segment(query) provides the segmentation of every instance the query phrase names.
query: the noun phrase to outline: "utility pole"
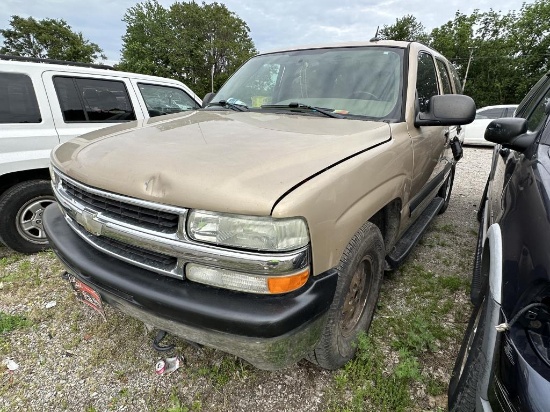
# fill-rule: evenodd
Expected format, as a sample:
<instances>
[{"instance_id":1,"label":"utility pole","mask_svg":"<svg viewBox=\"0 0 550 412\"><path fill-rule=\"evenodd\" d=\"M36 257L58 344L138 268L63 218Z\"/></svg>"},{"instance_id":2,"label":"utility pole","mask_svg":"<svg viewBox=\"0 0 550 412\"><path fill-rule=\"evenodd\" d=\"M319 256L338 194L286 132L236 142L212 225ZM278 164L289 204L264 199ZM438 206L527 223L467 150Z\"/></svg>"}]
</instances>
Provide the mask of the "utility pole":
<instances>
[{"instance_id":1,"label":"utility pole","mask_svg":"<svg viewBox=\"0 0 550 412\"><path fill-rule=\"evenodd\" d=\"M214 76L215 68L214 59L213 40L213 35L211 32L209 36L210 44L210 52L213 63L212 62L211 73L211 91L213 94L214 90Z\"/></svg>"},{"instance_id":2,"label":"utility pole","mask_svg":"<svg viewBox=\"0 0 550 412\"><path fill-rule=\"evenodd\" d=\"M462 87L463 87L463 91L464 91L467 78L471 61L472 59L474 47L469 47L470 53L468 62Z\"/></svg>"},{"instance_id":3,"label":"utility pole","mask_svg":"<svg viewBox=\"0 0 550 412\"><path fill-rule=\"evenodd\" d=\"M215 65L213 64L211 68L211 91L213 94L214 90L214 77Z\"/></svg>"}]
</instances>

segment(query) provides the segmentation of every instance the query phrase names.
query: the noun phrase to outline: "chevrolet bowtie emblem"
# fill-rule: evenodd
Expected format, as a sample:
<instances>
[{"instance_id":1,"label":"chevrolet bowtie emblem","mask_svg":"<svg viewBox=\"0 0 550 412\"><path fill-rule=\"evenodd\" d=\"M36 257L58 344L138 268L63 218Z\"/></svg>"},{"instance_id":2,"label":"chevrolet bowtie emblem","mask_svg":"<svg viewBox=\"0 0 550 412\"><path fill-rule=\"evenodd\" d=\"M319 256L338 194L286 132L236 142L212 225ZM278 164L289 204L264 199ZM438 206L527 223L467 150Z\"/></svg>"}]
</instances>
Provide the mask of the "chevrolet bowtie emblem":
<instances>
[{"instance_id":1,"label":"chevrolet bowtie emblem","mask_svg":"<svg viewBox=\"0 0 550 412\"><path fill-rule=\"evenodd\" d=\"M84 209L81 214L77 214L77 222L83 226L87 231L97 236L101 236L103 225L97 218L98 213L91 211L87 209Z\"/></svg>"}]
</instances>

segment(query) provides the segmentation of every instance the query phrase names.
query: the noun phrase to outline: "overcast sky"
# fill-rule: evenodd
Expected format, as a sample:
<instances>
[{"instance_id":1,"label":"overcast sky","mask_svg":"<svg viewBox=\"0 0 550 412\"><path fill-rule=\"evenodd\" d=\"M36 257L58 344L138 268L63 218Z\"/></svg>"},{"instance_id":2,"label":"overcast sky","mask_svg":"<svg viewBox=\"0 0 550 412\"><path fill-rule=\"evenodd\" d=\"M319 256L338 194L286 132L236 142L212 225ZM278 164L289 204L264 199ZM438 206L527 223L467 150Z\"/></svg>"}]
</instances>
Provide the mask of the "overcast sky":
<instances>
[{"instance_id":1,"label":"overcast sky","mask_svg":"<svg viewBox=\"0 0 550 412\"><path fill-rule=\"evenodd\" d=\"M379 26L393 24L396 19L412 13L425 27L428 31L445 23L453 18L457 10L468 15L476 8L482 11L494 10L505 12L512 10L519 11L524 0L479 0L472 2L460 0L301 0L218 0L247 23L250 29L250 35L257 49L262 52L285 46L371 39ZM121 37L125 32L125 24L122 19L127 9L135 5L138 1L128 0L93 0L85 2L81 0L0 0L0 28L8 28L10 16L15 15L25 17L63 19L71 26L74 31L81 32L85 38L99 45L111 63L119 60L122 43ZM175 1L169 0L158 0L166 8ZM0 35L0 42L4 41Z\"/></svg>"}]
</instances>

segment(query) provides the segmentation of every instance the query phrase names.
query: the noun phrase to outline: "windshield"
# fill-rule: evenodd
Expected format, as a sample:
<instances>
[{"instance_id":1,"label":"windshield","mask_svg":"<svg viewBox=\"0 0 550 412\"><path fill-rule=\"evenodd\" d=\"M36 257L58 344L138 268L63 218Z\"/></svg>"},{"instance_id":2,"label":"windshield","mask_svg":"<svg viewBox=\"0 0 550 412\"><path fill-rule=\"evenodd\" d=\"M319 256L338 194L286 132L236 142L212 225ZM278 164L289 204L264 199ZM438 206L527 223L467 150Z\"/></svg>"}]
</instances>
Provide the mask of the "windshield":
<instances>
[{"instance_id":1,"label":"windshield","mask_svg":"<svg viewBox=\"0 0 550 412\"><path fill-rule=\"evenodd\" d=\"M396 48L370 47L354 47L290 51L258 56L250 60L237 71L217 93L212 103L227 102L259 109L264 106L263 110L273 110L275 105L282 107L293 103L326 109L347 116L365 116L369 118L391 120L401 118L401 105L403 69L403 50Z\"/></svg>"}]
</instances>

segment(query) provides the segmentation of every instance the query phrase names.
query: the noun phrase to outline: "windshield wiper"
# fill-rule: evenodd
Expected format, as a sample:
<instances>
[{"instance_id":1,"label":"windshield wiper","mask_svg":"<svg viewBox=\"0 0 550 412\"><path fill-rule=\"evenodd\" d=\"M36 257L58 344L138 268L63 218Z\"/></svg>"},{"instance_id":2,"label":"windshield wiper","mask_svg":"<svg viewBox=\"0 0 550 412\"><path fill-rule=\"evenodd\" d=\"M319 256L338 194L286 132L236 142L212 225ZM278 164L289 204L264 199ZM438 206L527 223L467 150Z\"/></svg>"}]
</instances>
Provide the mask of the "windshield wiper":
<instances>
[{"instance_id":1,"label":"windshield wiper","mask_svg":"<svg viewBox=\"0 0 550 412\"><path fill-rule=\"evenodd\" d=\"M211 105L217 105L225 108L229 108L236 111L248 111L248 106L246 106L243 102L239 103L238 104L239 100L231 98L226 100L221 100L218 102L213 102L208 104Z\"/></svg>"},{"instance_id":2,"label":"windshield wiper","mask_svg":"<svg viewBox=\"0 0 550 412\"><path fill-rule=\"evenodd\" d=\"M311 110L332 118L345 118L345 116L335 113L329 109L312 106L305 104L297 102L292 102L288 104L283 104L279 105L275 104L262 105L261 108L264 109L281 109L288 108L293 109L295 108L300 109Z\"/></svg>"}]
</instances>

